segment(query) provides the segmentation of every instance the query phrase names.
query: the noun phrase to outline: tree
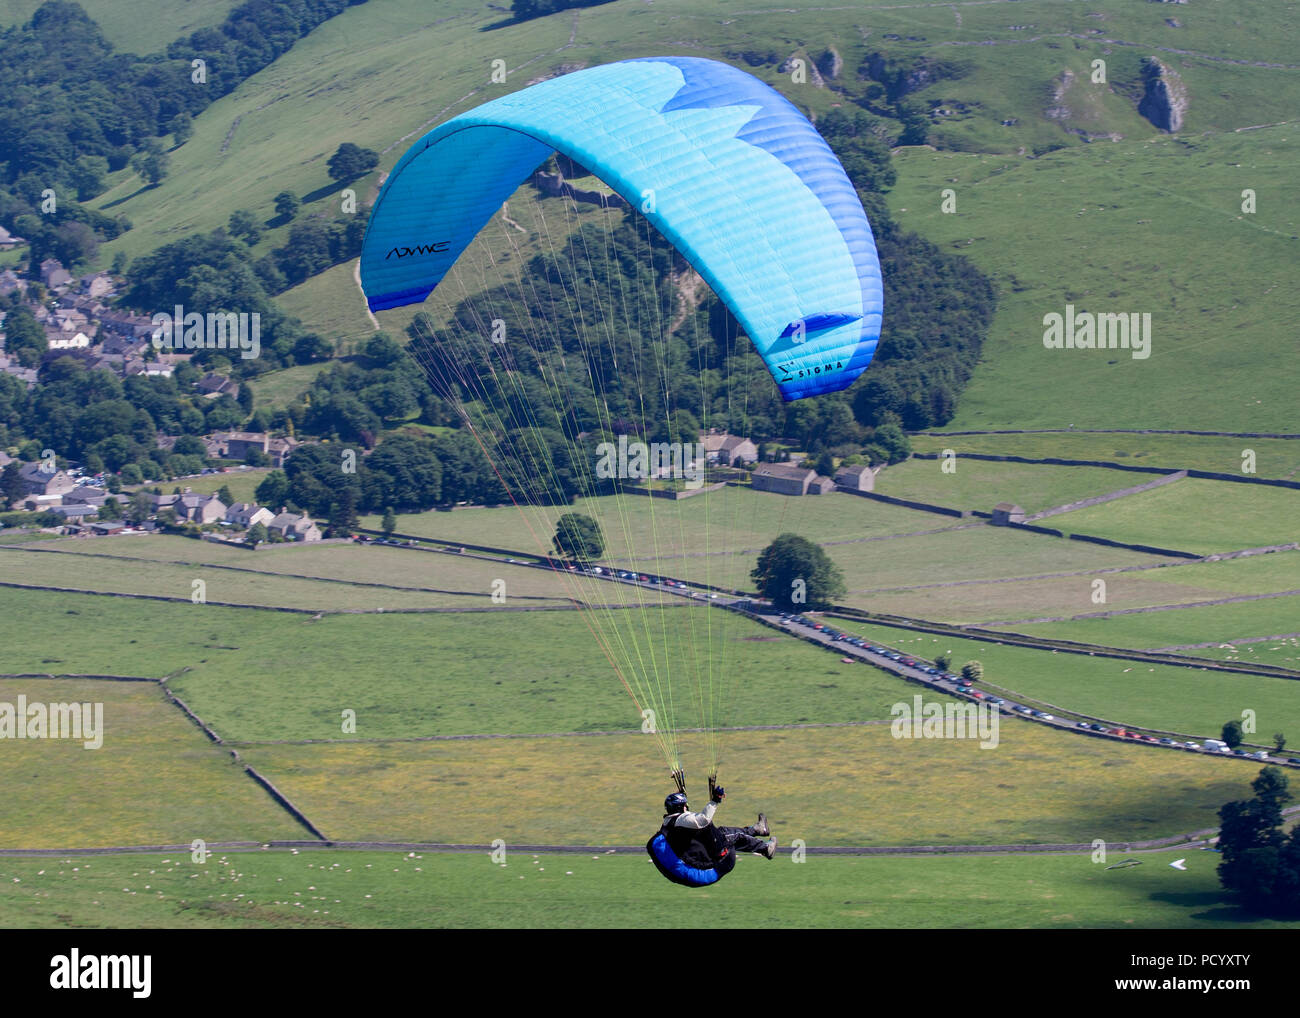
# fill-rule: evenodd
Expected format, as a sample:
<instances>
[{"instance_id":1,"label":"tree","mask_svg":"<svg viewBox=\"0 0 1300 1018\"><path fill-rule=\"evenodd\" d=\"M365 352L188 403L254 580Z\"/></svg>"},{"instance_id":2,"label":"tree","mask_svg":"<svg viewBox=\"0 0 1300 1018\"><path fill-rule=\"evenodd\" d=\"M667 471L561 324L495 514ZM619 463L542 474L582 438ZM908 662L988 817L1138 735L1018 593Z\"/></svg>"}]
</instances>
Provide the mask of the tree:
<instances>
[{"instance_id":1,"label":"tree","mask_svg":"<svg viewBox=\"0 0 1300 1018\"><path fill-rule=\"evenodd\" d=\"M267 541L268 537L268 532L266 527L262 522L257 522L251 526L247 532L245 539L246 543L254 547Z\"/></svg>"},{"instance_id":2,"label":"tree","mask_svg":"<svg viewBox=\"0 0 1300 1018\"><path fill-rule=\"evenodd\" d=\"M4 496L8 507L12 508L20 503L26 491L26 487L20 473L19 461L13 460L5 465L3 472L0 472L0 491Z\"/></svg>"},{"instance_id":3,"label":"tree","mask_svg":"<svg viewBox=\"0 0 1300 1018\"><path fill-rule=\"evenodd\" d=\"M105 178L109 171L108 162L101 156L84 155L79 157L70 172L70 181L76 190L78 201L87 201L99 194L105 189L106 183Z\"/></svg>"},{"instance_id":4,"label":"tree","mask_svg":"<svg viewBox=\"0 0 1300 1018\"><path fill-rule=\"evenodd\" d=\"M8 311L5 322L6 340L6 352L15 357L26 367L35 367L48 347L48 341L40 324L26 307L21 306Z\"/></svg>"},{"instance_id":5,"label":"tree","mask_svg":"<svg viewBox=\"0 0 1300 1018\"><path fill-rule=\"evenodd\" d=\"M290 282L297 283L328 268L333 263L327 231L318 219L308 218L295 223L290 229L288 240L283 247L276 249L275 255L279 268Z\"/></svg>"},{"instance_id":6,"label":"tree","mask_svg":"<svg viewBox=\"0 0 1300 1018\"><path fill-rule=\"evenodd\" d=\"M378 163L380 155L372 150L361 148L353 143L342 143L327 163L327 170L331 178L340 183L363 175L371 171Z\"/></svg>"},{"instance_id":7,"label":"tree","mask_svg":"<svg viewBox=\"0 0 1300 1018\"><path fill-rule=\"evenodd\" d=\"M820 454L812 465L812 467L818 475L833 477L835 472L834 461L832 456L828 450Z\"/></svg>"},{"instance_id":8,"label":"tree","mask_svg":"<svg viewBox=\"0 0 1300 1018\"><path fill-rule=\"evenodd\" d=\"M953 657L952 652L946 651L936 656L934 660L936 667L943 672L948 672L952 663Z\"/></svg>"},{"instance_id":9,"label":"tree","mask_svg":"<svg viewBox=\"0 0 1300 1018\"><path fill-rule=\"evenodd\" d=\"M381 523L381 528L386 539L391 538L396 528L397 520L392 507L387 507Z\"/></svg>"},{"instance_id":10,"label":"tree","mask_svg":"<svg viewBox=\"0 0 1300 1018\"><path fill-rule=\"evenodd\" d=\"M873 443L865 446L862 451L862 455L869 465L873 467L878 467L889 463L889 452L878 444Z\"/></svg>"},{"instance_id":11,"label":"tree","mask_svg":"<svg viewBox=\"0 0 1300 1018\"><path fill-rule=\"evenodd\" d=\"M1241 745L1243 738L1242 726L1240 721L1233 720L1226 723L1223 727L1221 735L1222 741L1225 742L1230 749L1234 749Z\"/></svg>"},{"instance_id":12,"label":"tree","mask_svg":"<svg viewBox=\"0 0 1300 1018\"><path fill-rule=\"evenodd\" d=\"M818 609L829 607L833 599L844 594L846 589L842 573L820 546L798 535L782 534L763 551L750 575L757 585L760 594L780 606L797 610L805 608Z\"/></svg>"},{"instance_id":13,"label":"tree","mask_svg":"<svg viewBox=\"0 0 1300 1018\"><path fill-rule=\"evenodd\" d=\"M897 423L886 423L876 428L872 444L882 447L888 454L888 462L891 464L905 461L911 454L910 440Z\"/></svg>"},{"instance_id":14,"label":"tree","mask_svg":"<svg viewBox=\"0 0 1300 1018\"><path fill-rule=\"evenodd\" d=\"M289 494L290 484L287 476L283 470L272 470L258 486L255 491L255 498L258 503L269 507L274 511L285 504Z\"/></svg>"},{"instance_id":15,"label":"tree","mask_svg":"<svg viewBox=\"0 0 1300 1018\"><path fill-rule=\"evenodd\" d=\"M133 525L139 525L146 521L151 513L152 508L148 493L143 491L139 491L132 495L124 514L126 520Z\"/></svg>"},{"instance_id":16,"label":"tree","mask_svg":"<svg viewBox=\"0 0 1300 1018\"><path fill-rule=\"evenodd\" d=\"M430 509L442 500L442 466L437 457L435 444L428 438L397 434L385 439L366 460L368 478L363 482L366 507L374 509L388 504L405 513Z\"/></svg>"},{"instance_id":17,"label":"tree","mask_svg":"<svg viewBox=\"0 0 1300 1018\"><path fill-rule=\"evenodd\" d=\"M358 525L357 496L355 488L346 486L336 502L331 503L328 529L330 537L346 537L351 536L351 531Z\"/></svg>"},{"instance_id":18,"label":"tree","mask_svg":"<svg viewBox=\"0 0 1300 1018\"><path fill-rule=\"evenodd\" d=\"M274 198L274 207L277 215L285 220L292 219L298 212L300 205L299 199L292 192L282 191Z\"/></svg>"},{"instance_id":19,"label":"tree","mask_svg":"<svg viewBox=\"0 0 1300 1018\"><path fill-rule=\"evenodd\" d=\"M603 554L605 546L603 536L598 523L590 517L580 513L566 513L558 518L556 532L553 539L554 549L559 556L581 562L587 562L598 558Z\"/></svg>"},{"instance_id":20,"label":"tree","mask_svg":"<svg viewBox=\"0 0 1300 1018\"><path fill-rule=\"evenodd\" d=\"M1284 733L1278 732L1273 735L1273 739L1276 753L1280 755L1284 751L1286 743L1286 738Z\"/></svg>"},{"instance_id":21,"label":"tree","mask_svg":"<svg viewBox=\"0 0 1300 1018\"><path fill-rule=\"evenodd\" d=\"M131 161L131 167L138 175L147 181L150 187L156 186L166 177L169 166L169 158L166 152L160 151L138 153Z\"/></svg>"},{"instance_id":22,"label":"tree","mask_svg":"<svg viewBox=\"0 0 1300 1018\"><path fill-rule=\"evenodd\" d=\"M110 520L122 520L124 516L123 509L115 497L107 497L104 504L97 513L99 519L107 521Z\"/></svg>"},{"instance_id":23,"label":"tree","mask_svg":"<svg viewBox=\"0 0 1300 1018\"><path fill-rule=\"evenodd\" d=\"M308 333L299 338L295 343L292 349L292 354L296 363L303 364L318 362L328 360L333 356L334 348L329 341L314 333Z\"/></svg>"},{"instance_id":24,"label":"tree","mask_svg":"<svg viewBox=\"0 0 1300 1018\"><path fill-rule=\"evenodd\" d=\"M968 661L962 668L961 673L962 678L973 682L977 682L981 680L983 676L983 668L982 663L976 660Z\"/></svg>"},{"instance_id":25,"label":"tree","mask_svg":"<svg viewBox=\"0 0 1300 1018\"><path fill-rule=\"evenodd\" d=\"M252 211L240 209L232 213L229 219L227 228L229 233L243 241L250 247L255 246L261 238L263 230L262 225Z\"/></svg>"},{"instance_id":26,"label":"tree","mask_svg":"<svg viewBox=\"0 0 1300 1018\"><path fill-rule=\"evenodd\" d=\"M1223 859L1217 870L1224 888L1238 895L1245 906L1260 913L1287 916L1300 915L1300 837L1294 830L1288 839L1283 832L1283 807L1291 798L1287 778L1279 768L1264 767L1252 784L1254 799L1226 803L1219 811L1221 824L1218 845Z\"/></svg>"},{"instance_id":27,"label":"tree","mask_svg":"<svg viewBox=\"0 0 1300 1018\"><path fill-rule=\"evenodd\" d=\"M386 333L380 331L368 339L364 348L364 355L373 367L380 368L389 368L393 367L405 359L406 355L403 347Z\"/></svg>"},{"instance_id":28,"label":"tree","mask_svg":"<svg viewBox=\"0 0 1300 1018\"><path fill-rule=\"evenodd\" d=\"M228 507L236 503L233 494L227 485L223 483L217 494L219 500Z\"/></svg>"},{"instance_id":29,"label":"tree","mask_svg":"<svg viewBox=\"0 0 1300 1018\"><path fill-rule=\"evenodd\" d=\"M182 111L178 113L168 121L167 128L174 138L176 148L182 145L193 136L193 122L190 114Z\"/></svg>"}]
</instances>

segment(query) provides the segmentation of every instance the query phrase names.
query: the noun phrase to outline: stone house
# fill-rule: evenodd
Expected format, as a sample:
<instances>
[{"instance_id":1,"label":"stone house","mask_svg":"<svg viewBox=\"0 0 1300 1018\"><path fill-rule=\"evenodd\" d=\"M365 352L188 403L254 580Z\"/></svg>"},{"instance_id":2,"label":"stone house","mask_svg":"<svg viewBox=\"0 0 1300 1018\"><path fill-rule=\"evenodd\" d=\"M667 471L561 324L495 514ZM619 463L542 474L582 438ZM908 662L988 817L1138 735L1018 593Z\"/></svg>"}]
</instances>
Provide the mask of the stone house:
<instances>
[{"instance_id":1,"label":"stone house","mask_svg":"<svg viewBox=\"0 0 1300 1018\"><path fill-rule=\"evenodd\" d=\"M268 531L280 535L285 541L300 541L305 542L322 540L322 532L312 519L307 515L299 515L287 512L282 509L267 526Z\"/></svg>"},{"instance_id":2,"label":"stone house","mask_svg":"<svg viewBox=\"0 0 1300 1018\"><path fill-rule=\"evenodd\" d=\"M26 463L18 469L28 495L61 496L78 487L78 482L65 471L61 470L47 471L42 469L44 463Z\"/></svg>"},{"instance_id":3,"label":"stone house","mask_svg":"<svg viewBox=\"0 0 1300 1018\"><path fill-rule=\"evenodd\" d=\"M758 458L758 448L750 439L723 433L708 433L701 436L701 443L704 447L707 459L711 463L731 466L738 460L747 463L755 462Z\"/></svg>"},{"instance_id":4,"label":"stone house","mask_svg":"<svg viewBox=\"0 0 1300 1018\"><path fill-rule=\"evenodd\" d=\"M225 515L225 521L235 526L246 529L258 523L269 525L275 518L275 514L265 507L249 503L235 503L228 508Z\"/></svg>"},{"instance_id":5,"label":"stone house","mask_svg":"<svg viewBox=\"0 0 1300 1018\"><path fill-rule=\"evenodd\" d=\"M227 508L216 495L209 495L188 493L181 495L174 507L178 517L201 525L225 520Z\"/></svg>"}]
</instances>

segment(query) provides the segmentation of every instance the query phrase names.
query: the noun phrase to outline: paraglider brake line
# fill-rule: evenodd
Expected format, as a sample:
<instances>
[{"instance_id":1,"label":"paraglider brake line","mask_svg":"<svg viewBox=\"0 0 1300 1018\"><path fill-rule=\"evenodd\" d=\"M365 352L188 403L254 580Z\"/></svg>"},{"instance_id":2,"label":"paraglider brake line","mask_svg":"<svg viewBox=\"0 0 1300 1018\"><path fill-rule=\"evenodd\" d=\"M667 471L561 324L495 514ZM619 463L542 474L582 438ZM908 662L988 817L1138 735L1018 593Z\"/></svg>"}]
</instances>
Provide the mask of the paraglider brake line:
<instances>
[{"instance_id":1,"label":"paraglider brake line","mask_svg":"<svg viewBox=\"0 0 1300 1018\"><path fill-rule=\"evenodd\" d=\"M684 770L679 768L672 772L672 777L677 785L678 791L684 794L686 790L685 785L685 779Z\"/></svg>"}]
</instances>

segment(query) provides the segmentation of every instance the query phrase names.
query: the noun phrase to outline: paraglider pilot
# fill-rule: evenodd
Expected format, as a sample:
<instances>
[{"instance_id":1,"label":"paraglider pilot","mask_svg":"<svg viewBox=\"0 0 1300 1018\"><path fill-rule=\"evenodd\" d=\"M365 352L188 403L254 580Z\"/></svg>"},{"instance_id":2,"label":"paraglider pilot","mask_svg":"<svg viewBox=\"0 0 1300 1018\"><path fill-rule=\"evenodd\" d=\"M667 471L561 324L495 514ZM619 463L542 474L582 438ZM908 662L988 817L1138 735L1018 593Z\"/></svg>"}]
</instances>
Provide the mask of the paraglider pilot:
<instances>
[{"instance_id":1,"label":"paraglider pilot","mask_svg":"<svg viewBox=\"0 0 1300 1018\"><path fill-rule=\"evenodd\" d=\"M697 813L689 811L687 797L683 791L674 792L665 798L665 815L660 830L647 845L647 850L656 866L667 879L687 886L698 887L714 883L733 869L737 852L760 854L771 861L775 856L778 841L772 836L765 815L760 813L756 824L743 828L714 826L713 820L717 807L725 797L725 791L711 776L709 780L710 798L704 810Z\"/></svg>"}]
</instances>

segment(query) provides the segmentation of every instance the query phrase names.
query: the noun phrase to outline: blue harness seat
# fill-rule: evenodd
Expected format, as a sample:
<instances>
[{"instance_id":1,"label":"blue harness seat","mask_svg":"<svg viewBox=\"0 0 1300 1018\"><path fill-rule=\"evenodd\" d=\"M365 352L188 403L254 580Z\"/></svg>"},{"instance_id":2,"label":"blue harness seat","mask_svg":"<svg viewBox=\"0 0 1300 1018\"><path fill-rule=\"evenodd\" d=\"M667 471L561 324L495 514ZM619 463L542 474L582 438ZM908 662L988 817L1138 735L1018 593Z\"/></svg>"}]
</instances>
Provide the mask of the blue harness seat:
<instances>
[{"instance_id":1,"label":"blue harness seat","mask_svg":"<svg viewBox=\"0 0 1300 1018\"><path fill-rule=\"evenodd\" d=\"M664 833L660 831L647 842L646 849L659 872L670 881L687 887L703 887L717 882L734 868L736 854L723 843L717 851L717 863L708 869L689 866L674 853ZM721 837L717 837L716 842L722 842Z\"/></svg>"}]
</instances>

